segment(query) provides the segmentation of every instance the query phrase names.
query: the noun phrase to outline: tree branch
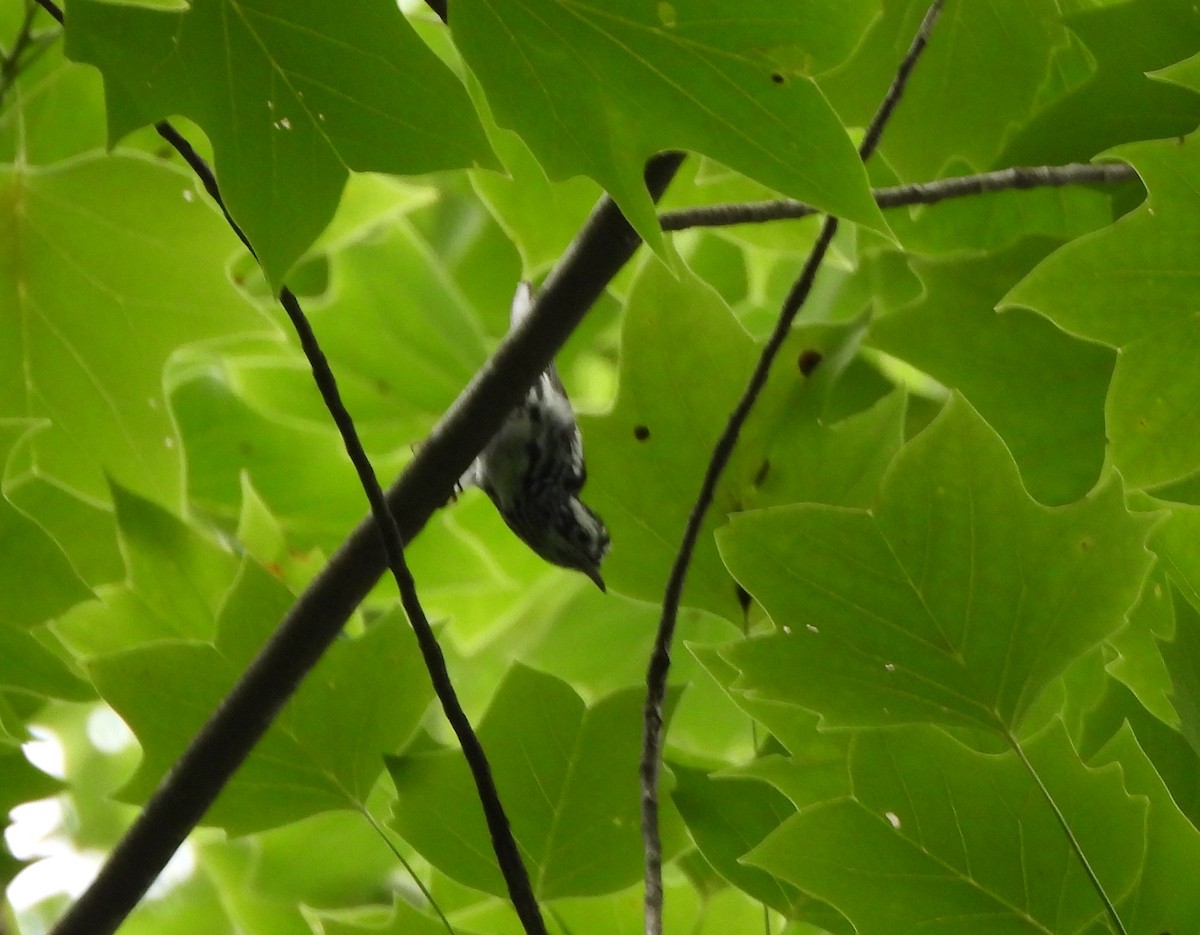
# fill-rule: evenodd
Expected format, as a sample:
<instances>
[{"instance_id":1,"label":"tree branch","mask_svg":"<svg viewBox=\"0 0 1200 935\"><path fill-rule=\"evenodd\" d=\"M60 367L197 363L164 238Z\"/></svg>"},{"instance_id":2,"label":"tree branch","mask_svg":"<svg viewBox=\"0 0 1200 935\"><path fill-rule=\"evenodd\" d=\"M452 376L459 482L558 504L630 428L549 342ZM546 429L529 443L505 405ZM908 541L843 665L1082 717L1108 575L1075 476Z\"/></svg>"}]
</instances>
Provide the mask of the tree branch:
<instances>
[{"instance_id":1,"label":"tree branch","mask_svg":"<svg viewBox=\"0 0 1200 935\"><path fill-rule=\"evenodd\" d=\"M828 215L815 243L783 305L779 317L743 393L713 451L695 504L690 514L666 586L658 630L647 673L647 693L644 708L643 746L639 768L642 802L642 828L645 857L645 935L662 935L662 855L659 828L658 790L663 739L663 707L670 666L670 651L686 576L703 521L715 493L715 489L737 443L739 434L768 378L773 361L789 334L793 321L810 294L817 273L838 226L838 218ZM926 45L944 0L933 0L904 59L859 148L859 156L865 162L874 151L912 71Z\"/></svg>"},{"instance_id":2,"label":"tree branch","mask_svg":"<svg viewBox=\"0 0 1200 935\"><path fill-rule=\"evenodd\" d=\"M262 735L382 572L382 557L392 570L436 691L472 771L500 865L519 916L530 935L546 932L532 889L497 794L483 750L456 698L441 652L422 609L403 555L403 546L450 493L454 483L537 376L550 364L555 352L640 241L608 198L601 202L543 290L524 326L504 343L455 404L387 497L383 493L340 398L333 375L294 294L285 285L279 297L298 335L323 396L371 503L372 518L359 526L293 608L262 651L172 769L87 890L53 929L55 935L106 935L117 928ZM253 254L253 247L230 215L210 168L168 121L155 126L193 168L239 238ZM646 180L656 199L674 174L683 156L671 153L651 161ZM51 0L38 1L61 22L62 14ZM552 320L555 306L568 302L575 306Z\"/></svg>"},{"instance_id":3,"label":"tree branch","mask_svg":"<svg viewBox=\"0 0 1200 935\"><path fill-rule=\"evenodd\" d=\"M370 517L359 524L293 606L265 646L181 756L107 860L96 879L53 930L53 935L105 935L131 910L234 773L384 571L385 562L375 521ZM512 332L459 396L386 496L402 541L410 541L451 494L455 483L556 353L598 297L642 241L607 196L600 202L536 297L532 311L521 327ZM652 197L658 198L678 169L683 154L669 153L650 160L645 178Z\"/></svg>"},{"instance_id":4,"label":"tree branch","mask_svg":"<svg viewBox=\"0 0 1200 935\"><path fill-rule=\"evenodd\" d=\"M878 207L885 209L917 205L931 205L949 199L1003 191L1091 184L1112 184L1134 179L1138 176L1131 166L1124 163L1072 163L1061 166L1016 167L973 175L877 189L873 192ZM663 231L677 231L695 227L714 227L802 218L820 213L817 208L790 198L758 202L717 204L666 211L658 216Z\"/></svg>"}]
</instances>

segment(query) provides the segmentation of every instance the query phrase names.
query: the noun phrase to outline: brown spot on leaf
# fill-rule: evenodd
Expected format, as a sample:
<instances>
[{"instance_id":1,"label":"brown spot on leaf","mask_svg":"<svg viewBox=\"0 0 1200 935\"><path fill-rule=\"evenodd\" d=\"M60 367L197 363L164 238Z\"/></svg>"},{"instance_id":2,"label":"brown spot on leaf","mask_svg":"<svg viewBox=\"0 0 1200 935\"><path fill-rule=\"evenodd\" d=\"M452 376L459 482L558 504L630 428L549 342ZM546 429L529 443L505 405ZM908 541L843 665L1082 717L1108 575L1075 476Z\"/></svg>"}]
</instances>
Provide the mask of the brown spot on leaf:
<instances>
[{"instance_id":1,"label":"brown spot on leaf","mask_svg":"<svg viewBox=\"0 0 1200 935\"><path fill-rule=\"evenodd\" d=\"M823 359L822 353L814 349L806 349L800 353L797 363L801 374L806 377L810 376Z\"/></svg>"},{"instance_id":2,"label":"brown spot on leaf","mask_svg":"<svg viewBox=\"0 0 1200 935\"><path fill-rule=\"evenodd\" d=\"M644 425L638 425L634 427L633 433L636 440L642 443L650 438L650 431L648 427Z\"/></svg>"},{"instance_id":3,"label":"brown spot on leaf","mask_svg":"<svg viewBox=\"0 0 1200 935\"><path fill-rule=\"evenodd\" d=\"M774 84L779 85L784 84L786 79L781 72L770 72L770 79Z\"/></svg>"}]
</instances>

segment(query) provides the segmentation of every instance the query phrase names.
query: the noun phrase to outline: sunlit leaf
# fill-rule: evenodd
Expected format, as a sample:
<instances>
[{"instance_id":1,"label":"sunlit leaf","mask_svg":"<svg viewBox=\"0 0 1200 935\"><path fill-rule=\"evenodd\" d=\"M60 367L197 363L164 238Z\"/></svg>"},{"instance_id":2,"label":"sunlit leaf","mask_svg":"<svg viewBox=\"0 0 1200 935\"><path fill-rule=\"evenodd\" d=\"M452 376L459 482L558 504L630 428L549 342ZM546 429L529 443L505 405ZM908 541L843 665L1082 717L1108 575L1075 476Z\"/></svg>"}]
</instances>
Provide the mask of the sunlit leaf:
<instances>
[{"instance_id":1,"label":"sunlit leaf","mask_svg":"<svg viewBox=\"0 0 1200 935\"><path fill-rule=\"evenodd\" d=\"M356 808L364 802L383 767L382 755L397 749L411 736L432 694L410 629L396 612L374 622L362 636L341 642L328 653L204 820L238 835L278 825L324 811ZM157 784L289 606L292 599L284 587L248 562L220 612L216 643L164 641L91 659L87 668L105 700L129 723L144 749L144 758L136 775L120 793L125 800L141 801Z\"/></svg>"}]
</instances>

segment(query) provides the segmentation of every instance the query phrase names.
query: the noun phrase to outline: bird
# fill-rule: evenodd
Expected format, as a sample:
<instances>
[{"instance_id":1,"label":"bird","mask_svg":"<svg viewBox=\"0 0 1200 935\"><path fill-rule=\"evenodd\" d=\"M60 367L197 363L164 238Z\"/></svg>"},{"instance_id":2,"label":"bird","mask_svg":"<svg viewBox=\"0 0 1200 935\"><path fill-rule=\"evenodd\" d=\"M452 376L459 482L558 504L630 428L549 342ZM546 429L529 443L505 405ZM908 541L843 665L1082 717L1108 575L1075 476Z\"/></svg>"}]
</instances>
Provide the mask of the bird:
<instances>
[{"instance_id":1,"label":"bird","mask_svg":"<svg viewBox=\"0 0 1200 935\"><path fill-rule=\"evenodd\" d=\"M458 482L460 490L476 485L487 494L510 529L538 555L552 564L584 573L603 593L607 589L599 568L610 547L610 535L603 521L579 497L587 477L581 436L574 410L553 363L540 375ZM511 306L510 330L517 328L533 307L535 293L531 282L519 282Z\"/></svg>"}]
</instances>

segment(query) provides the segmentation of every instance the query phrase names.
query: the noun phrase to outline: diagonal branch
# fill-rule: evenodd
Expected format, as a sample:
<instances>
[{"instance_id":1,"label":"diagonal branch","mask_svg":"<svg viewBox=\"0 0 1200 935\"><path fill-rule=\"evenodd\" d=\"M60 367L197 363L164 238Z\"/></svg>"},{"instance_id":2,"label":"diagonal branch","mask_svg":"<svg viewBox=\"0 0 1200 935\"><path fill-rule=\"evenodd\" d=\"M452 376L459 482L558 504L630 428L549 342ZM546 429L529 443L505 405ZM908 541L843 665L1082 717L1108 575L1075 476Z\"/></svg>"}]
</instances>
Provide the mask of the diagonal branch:
<instances>
[{"instance_id":1,"label":"diagonal branch","mask_svg":"<svg viewBox=\"0 0 1200 935\"><path fill-rule=\"evenodd\" d=\"M293 606L259 654L184 752L107 860L98 877L53 930L53 935L102 935L112 932L134 906L205 812L385 570L385 557L373 517L359 524ZM506 338L460 395L385 498L403 541L410 541L451 494L455 482L557 352L616 273L642 242L611 200L604 197L543 286L525 323ZM646 171L647 187L656 200L664 191L684 157L671 152L651 160Z\"/></svg>"},{"instance_id":2,"label":"diagonal branch","mask_svg":"<svg viewBox=\"0 0 1200 935\"><path fill-rule=\"evenodd\" d=\"M372 518L359 526L293 608L274 635L184 753L109 858L97 878L54 928L55 935L112 932L120 924L262 735L384 569L384 557L395 578L436 690L471 768L509 893L528 933L546 932L529 880L496 792L484 753L453 691L442 654L422 609L403 555L403 545L449 494L453 484L530 385L640 241L608 198L602 200L547 284L523 328L509 338L470 384L387 497L383 494L338 393L335 380L294 294L285 287L279 297L299 336L317 382L372 505ZM155 128L190 164L240 240L255 252L226 208L211 170L172 125L163 120ZM683 156L669 153L650 162L646 182L656 199L675 172ZM61 22L62 14L52 0L37 0Z\"/></svg>"},{"instance_id":3,"label":"diagonal branch","mask_svg":"<svg viewBox=\"0 0 1200 935\"><path fill-rule=\"evenodd\" d=\"M931 205L949 199L1003 191L1091 184L1112 184L1135 179L1137 175L1132 167L1124 163L1072 163L1060 166L1016 167L979 174L877 189L873 192L877 205L883 209L920 205ZM758 202L716 204L665 211L658 216L663 231L677 231L697 227L715 227L803 218L819 213L819 209L805 203L789 199L778 199Z\"/></svg>"},{"instance_id":4,"label":"diagonal branch","mask_svg":"<svg viewBox=\"0 0 1200 935\"><path fill-rule=\"evenodd\" d=\"M663 707L670 665L670 651L687 570L717 484L735 448L741 430L767 380L772 363L788 335L795 318L810 293L818 271L838 226L838 218L828 215L799 276L785 300L781 313L742 395L715 447L667 582L659 625L647 673L647 693L644 709L643 747L639 767L642 802L642 828L645 856L645 887L644 910L646 935L662 935L662 856L659 826L658 789L663 739ZM860 146L859 155L864 162L871 156L926 44L944 0L933 0L904 59Z\"/></svg>"}]
</instances>

